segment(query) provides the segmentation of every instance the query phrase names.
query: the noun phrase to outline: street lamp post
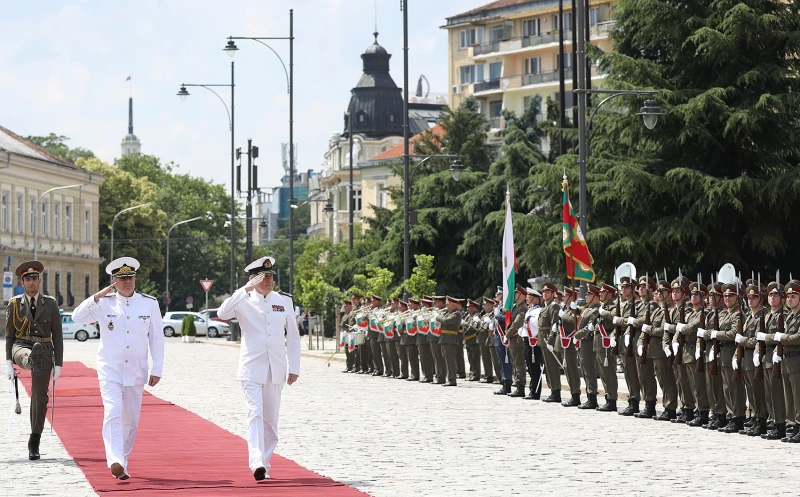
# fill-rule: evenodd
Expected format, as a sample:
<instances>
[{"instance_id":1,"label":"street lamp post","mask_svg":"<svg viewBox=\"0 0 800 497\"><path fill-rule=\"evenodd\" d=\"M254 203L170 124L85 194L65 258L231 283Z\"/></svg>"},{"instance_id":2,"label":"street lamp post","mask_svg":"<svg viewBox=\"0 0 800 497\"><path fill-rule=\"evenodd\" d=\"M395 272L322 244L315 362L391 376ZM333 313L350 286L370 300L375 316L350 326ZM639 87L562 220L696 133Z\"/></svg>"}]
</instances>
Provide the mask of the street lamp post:
<instances>
[{"instance_id":1,"label":"street lamp post","mask_svg":"<svg viewBox=\"0 0 800 497\"><path fill-rule=\"evenodd\" d=\"M169 240L171 232L174 228L180 225L184 224L204 218L209 219L212 217L210 212L203 216L199 216L173 224L169 229L167 234L166 255L166 288L165 295L168 299L165 305L166 311L169 311L169 305L171 302L169 291L169 263L170 259L169 257L170 245Z\"/></svg>"},{"instance_id":2,"label":"street lamp post","mask_svg":"<svg viewBox=\"0 0 800 497\"><path fill-rule=\"evenodd\" d=\"M120 211L114 216L110 229L111 234L110 251L110 260L113 261L114 259L114 225L118 217L122 214L130 211L148 206L153 203L149 202L147 203L138 205L126 208Z\"/></svg>"},{"instance_id":3,"label":"street lamp post","mask_svg":"<svg viewBox=\"0 0 800 497\"><path fill-rule=\"evenodd\" d=\"M230 214L232 219L235 218L235 159L234 130L235 121L234 106L234 91L235 87L234 78L234 62L231 60L231 80L230 84L182 84L180 89L177 95L184 101L190 94L185 87L201 87L215 94L222 103L229 118L229 127L231 135L231 177ZM231 222L231 240L230 263L230 293L233 294L237 288L236 274L235 251L235 223ZM209 87L230 87L231 93L231 101L230 110L220 95Z\"/></svg>"},{"instance_id":4,"label":"street lamp post","mask_svg":"<svg viewBox=\"0 0 800 497\"><path fill-rule=\"evenodd\" d=\"M293 121L293 46L294 39L293 32L293 9L289 10L289 29L290 33L288 37L239 37L229 36L227 45L223 50L227 52L229 56L233 57L238 49L233 40L242 39L255 41L262 44L273 52L278 58L282 65L286 74L289 99L289 186L290 193L289 202L291 206L294 198L294 156ZM289 69L287 70L283 60L274 49L262 40L289 40ZM293 261L293 236L294 226L291 214L289 224L290 233L289 244L290 274L289 293L293 293L293 276L294 272Z\"/></svg>"},{"instance_id":5,"label":"street lamp post","mask_svg":"<svg viewBox=\"0 0 800 497\"><path fill-rule=\"evenodd\" d=\"M43 196L51 192L58 190L72 188L80 188L91 183L91 174L90 174L88 183L77 184L55 187L47 190L38 196L34 204L33 228L34 230L34 242L33 259L38 261L38 218L40 214L38 211L39 202Z\"/></svg>"}]
</instances>

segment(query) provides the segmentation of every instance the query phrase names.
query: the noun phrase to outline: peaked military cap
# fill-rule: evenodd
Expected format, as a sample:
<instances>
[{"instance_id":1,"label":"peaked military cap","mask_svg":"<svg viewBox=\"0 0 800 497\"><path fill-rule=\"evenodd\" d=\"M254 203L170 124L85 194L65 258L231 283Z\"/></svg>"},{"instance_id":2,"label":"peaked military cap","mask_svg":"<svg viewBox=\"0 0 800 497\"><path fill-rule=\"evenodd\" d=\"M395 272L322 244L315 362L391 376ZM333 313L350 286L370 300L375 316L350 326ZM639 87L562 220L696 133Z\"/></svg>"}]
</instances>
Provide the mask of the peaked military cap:
<instances>
[{"instance_id":1,"label":"peaked military cap","mask_svg":"<svg viewBox=\"0 0 800 497\"><path fill-rule=\"evenodd\" d=\"M599 297L600 296L600 292L604 290L597 286L592 284L588 284L587 288L588 292L594 295Z\"/></svg>"},{"instance_id":2,"label":"peaked military cap","mask_svg":"<svg viewBox=\"0 0 800 497\"><path fill-rule=\"evenodd\" d=\"M527 295L532 296L534 296L540 298L542 297L541 293L532 288L528 287L526 290Z\"/></svg>"},{"instance_id":3,"label":"peaked military cap","mask_svg":"<svg viewBox=\"0 0 800 497\"><path fill-rule=\"evenodd\" d=\"M601 286L601 291L609 292L608 293L613 296L617 294L617 288L604 282Z\"/></svg>"},{"instance_id":4,"label":"peaked military cap","mask_svg":"<svg viewBox=\"0 0 800 497\"><path fill-rule=\"evenodd\" d=\"M722 292L723 296L735 295L739 295L737 293L737 285L732 283L727 283L729 284L724 284L722 287Z\"/></svg>"},{"instance_id":5,"label":"peaked military cap","mask_svg":"<svg viewBox=\"0 0 800 497\"><path fill-rule=\"evenodd\" d=\"M556 293L558 292L557 287L551 282L544 282L542 286L542 291L550 291Z\"/></svg>"},{"instance_id":6,"label":"peaked military cap","mask_svg":"<svg viewBox=\"0 0 800 497\"><path fill-rule=\"evenodd\" d=\"M682 276L678 276L680 277L674 279L671 284L671 289L680 289L683 293L687 293L689 288L689 283L687 279Z\"/></svg>"},{"instance_id":7,"label":"peaked military cap","mask_svg":"<svg viewBox=\"0 0 800 497\"><path fill-rule=\"evenodd\" d=\"M800 294L800 281L794 279L787 283L787 284L785 288L785 292L787 295L792 294Z\"/></svg>"},{"instance_id":8,"label":"peaked military cap","mask_svg":"<svg viewBox=\"0 0 800 497\"><path fill-rule=\"evenodd\" d=\"M697 282L693 282L689 285L690 293L697 293L699 292L703 294L707 294L707 289L706 285L700 284Z\"/></svg>"},{"instance_id":9,"label":"peaked military cap","mask_svg":"<svg viewBox=\"0 0 800 497\"><path fill-rule=\"evenodd\" d=\"M757 284L751 284L746 288L745 293L747 296L755 295L760 297L761 293L760 289Z\"/></svg>"},{"instance_id":10,"label":"peaked military cap","mask_svg":"<svg viewBox=\"0 0 800 497\"><path fill-rule=\"evenodd\" d=\"M18 277L24 277L34 275L39 275L43 272L44 268L43 264L38 261L28 261L24 262L17 267L15 272Z\"/></svg>"},{"instance_id":11,"label":"peaked military cap","mask_svg":"<svg viewBox=\"0 0 800 497\"><path fill-rule=\"evenodd\" d=\"M122 257L114 260L107 265L106 272L116 278L134 277L140 265L139 261L131 257Z\"/></svg>"},{"instance_id":12,"label":"peaked military cap","mask_svg":"<svg viewBox=\"0 0 800 497\"><path fill-rule=\"evenodd\" d=\"M714 282L716 283L712 283L709 287L709 294L714 294L721 295L722 293L722 285L718 282Z\"/></svg>"},{"instance_id":13,"label":"peaked military cap","mask_svg":"<svg viewBox=\"0 0 800 497\"><path fill-rule=\"evenodd\" d=\"M778 293L782 296L784 295L783 286L784 285L781 285L776 282L772 282L768 284L767 290L768 294Z\"/></svg>"},{"instance_id":14,"label":"peaked military cap","mask_svg":"<svg viewBox=\"0 0 800 497\"><path fill-rule=\"evenodd\" d=\"M420 301L418 300L409 298L408 301L409 304L417 305L418 306L420 305Z\"/></svg>"},{"instance_id":15,"label":"peaked military cap","mask_svg":"<svg viewBox=\"0 0 800 497\"><path fill-rule=\"evenodd\" d=\"M277 269L275 266L275 259L269 256L265 256L251 263L245 267L245 271L251 275L266 274L270 274L274 275L277 274Z\"/></svg>"},{"instance_id":16,"label":"peaked military cap","mask_svg":"<svg viewBox=\"0 0 800 497\"><path fill-rule=\"evenodd\" d=\"M619 279L619 283L620 287L629 286L631 286L631 278L627 276L624 276Z\"/></svg>"},{"instance_id":17,"label":"peaked military cap","mask_svg":"<svg viewBox=\"0 0 800 497\"><path fill-rule=\"evenodd\" d=\"M647 276L642 276L639 280L639 285L646 285L648 288L650 292L656 291L656 287L655 283L652 278L650 278Z\"/></svg>"},{"instance_id":18,"label":"peaked military cap","mask_svg":"<svg viewBox=\"0 0 800 497\"><path fill-rule=\"evenodd\" d=\"M495 305L496 303L497 302L493 299L489 297L483 297L483 304L490 304Z\"/></svg>"},{"instance_id":19,"label":"peaked military cap","mask_svg":"<svg viewBox=\"0 0 800 497\"><path fill-rule=\"evenodd\" d=\"M471 299L467 299L467 305L470 306L477 308L481 305L477 302Z\"/></svg>"}]
</instances>

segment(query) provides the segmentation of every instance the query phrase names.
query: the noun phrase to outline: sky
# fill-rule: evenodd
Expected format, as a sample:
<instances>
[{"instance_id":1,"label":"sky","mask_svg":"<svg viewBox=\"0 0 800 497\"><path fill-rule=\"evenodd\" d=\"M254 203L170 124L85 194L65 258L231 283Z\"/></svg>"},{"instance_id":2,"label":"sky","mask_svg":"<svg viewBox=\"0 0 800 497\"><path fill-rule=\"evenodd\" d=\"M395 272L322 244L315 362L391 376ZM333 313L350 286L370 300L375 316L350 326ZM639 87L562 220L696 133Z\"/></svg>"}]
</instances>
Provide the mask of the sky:
<instances>
[{"instance_id":1,"label":"sky","mask_svg":"<svg viewBox=\"0 0 800 497\"><path fill-rule=\"evenodd\" d=\"M190 95L184 102L176 94L181 84L230 84L230 62L235 60L235 145L245 149L248 137L259 147L259 187L278 186L283 175L280 143L288 143L289 100L286 77L279 59L267 48L247 39L236 41L240 49L232 60L223 50L228 36L289 37L289 9L294 9L294 134L297 147L297 171L320 170L331 134L342 131L343 114L362 71L360 54L372 43L376 20L380 44L391 53L391 75L399 87L403 81L401 0L153 0L119 1L81 0L22 2L0 0L3 42L0 46L0 124L21 136L56 134L68 136L68 146L88 148L107 163L120 156L120 142L127 132L128 96L134 98L134 132L142 142L142 152L179 165L178 171L230 186L230 134L228 116L220 100L204 88L188 88ZM447 32L439 28L452 16L484 4L490 0L409 0L409 84L412 96L420 73L429 79L432 93L447 93ZM289 44L286 40L268 41L289 68ZM215 88L230 107L230 87Z\"/></svg>"}]
</instances>

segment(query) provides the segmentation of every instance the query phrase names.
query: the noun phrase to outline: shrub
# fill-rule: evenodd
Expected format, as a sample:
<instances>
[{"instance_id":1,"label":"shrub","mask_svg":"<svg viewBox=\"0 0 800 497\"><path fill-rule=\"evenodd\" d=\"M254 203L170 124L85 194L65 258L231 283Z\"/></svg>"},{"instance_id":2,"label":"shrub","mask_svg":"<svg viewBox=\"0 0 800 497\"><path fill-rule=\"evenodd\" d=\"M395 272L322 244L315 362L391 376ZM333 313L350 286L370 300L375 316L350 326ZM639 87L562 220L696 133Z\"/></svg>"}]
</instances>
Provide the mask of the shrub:
<instances>
[{"instance_id":1,"label":"shrub","mask_svg":"<svg viewBox=\"0 0 800 497\"><path fill-rule=\"evenodd\" d=\"M196 327L194 321L194 315L188 315L182 320L181 333L182 336L196 336Z\"/></svg>"}]
</instances>

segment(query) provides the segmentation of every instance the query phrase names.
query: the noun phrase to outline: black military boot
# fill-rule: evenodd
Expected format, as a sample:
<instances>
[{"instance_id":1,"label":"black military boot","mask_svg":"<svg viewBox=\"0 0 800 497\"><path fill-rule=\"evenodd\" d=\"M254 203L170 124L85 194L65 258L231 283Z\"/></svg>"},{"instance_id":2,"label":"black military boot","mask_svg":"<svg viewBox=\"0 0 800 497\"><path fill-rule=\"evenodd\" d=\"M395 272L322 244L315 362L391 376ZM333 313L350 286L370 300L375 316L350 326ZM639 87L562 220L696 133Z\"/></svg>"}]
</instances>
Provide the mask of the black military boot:
<instances>
[{"instance_id":1,"label":"black military boot","mask_svg":"<svg viewBox=\"0 0 800 497\"><path fill-rule=\"evenodd\" d=\"M761 437L762 439L771 440L778 440L786 437L786 423L776 423L774 429L765 434L762 434Z\"/></svg>"},{"instance_id":2,"label":"black military boot","mask_svg":"<svg viewBox=\"0 0 800 497\"><path fill-rule=\"evenodd\" d=\"M536 389L532 381L531 381L529 385L529 389L528 394L523 398L526 400L539 400L540 398L540 391L537 395Z\"/></svg>"},{"instance_id":3,"label":"black military boot","mask_svg":"<svg viewBox=\"0 0 800 497\"><path fill-rule=\"evenodd\" d=\"M672 423L683 424L687 422L687 418L689 410L685 408L680 409L681 413L681 414L671 420Z\"/></svg>"},{"instance_id":4,"label":"black military boot","mask_svg":"<svg viewBox=\"0 0 800 497\"><path fill-rule=\"evenodd\" d=\"M44 348L40 342L34 342L31 352L28 357L30 366L32 371L36 375L40 375L44 369L45 361L45 357L46 353Z\"/></svg>"},{"instance_id":5,"label":"black military boot","mask_svg":"<svg viewBox=\"0 0 800 497\"><path fill-rule=\"evenodd\" d=\"M551 391L551 393L548 397L544 399L544 402L553 403L557 402L560 403L561 401L561 391L559 390L557 391Z\"/></svg>"},{"instance_id":6,"label":"black military boot","mask_svg":"<svg viewBox=\"0 0 800 497\"><path fill-rule=\"evenodd\" d=\"M645 408L638 413L634 414L634 417L639 418L651 418L656 419L656 411L655 407L656 403L655 401L645 401Z\"/></svg>"},{"instance_id":7,"label":"black military boot","mask_svg":"<svg viewBox=\"0 0 800 497\"><path fill-rule=\"evenodd\" d=\"M638 399L629 399L628 403L628 407L619 413L620 415L627 416L632 416L639 412L639 403Z\"/></svg>"},{"instance_id":8,"label":"black military boot","mask_svg":"<svg viewBox=\"0 0 800 497\"><path fill-rule=\"evenodd\" d=\"M562 407L577 407L581 405L580 396L579 394L573 394L570 399L561 403Z\"/></svg>"},{"instance_id":9,"label":"black military boot","mask_svg":"<svg viewBox=\"0 0 800 497\"><path fill-rule=\"evenodd\" d=\"M699 416L699 411L693 410L687 410L686 415L686 422L687 424L697 417Z\"/></svg>"},{"instance_id":10,"label":"black military boot","mask_svg":"<svg viewBox=\"0 0 800 497\"><path fill-rule=\"evenodd\" d=\"M617 412L617 410L616 399L612 399L610 400L607 396L605 397L606 401L606 402L603 406L596 408L597 411L602 412Z\"/></svg>"},{"instance_id":11,"label":"black military boot","mask_svg":"<svg viewBox=\"0 0 800 497\"><path fill-rule=\"evenodd\" d=\"M591 409L597 409L598 407L597 398L597 394L587 394L587 401L577 407L582 410Z\"/></svg>"},{"instance_id":12,"label":"black military boot","mask_svg":"<svg viewBox=\"0 0 800 497\"><path fill-rule=\"evenodd\" d=\"M709 430L719 430L727 425L727 419L725 414L721 414L717 413L714 418L709 424L707 428Z\"/></svg>"},{"instance_id":13,"label":"black military boot","mask_svg":"<svg viewBox=\"0 0 800 497\"><path fill-rule=\"evenodd\" d=\"M728 420L727 425L723 427L718 429L719 432L728 433L736 433L743 429L744 417L736 417Z\"/></svg>"},{"instance_id":14,"label":"black military boot","mask_svg":"<svg viewBox=\"0 0 800 497\"><path fill-rule=\"evenodd\" d=\"M525 386L521 385L518 384L513 392L512 392L506 395L509 397L515 397L513 398L521 397L525 397Z\"/></svg>"},{"instance_id":15,"label":"black military boot","mask_svg":"<svg viewBox=\"0 0 800 497\"><path fill-rule=\"evenodd\" d=\"M792 436L793 437L789 437L786 439L782 439L782 441L785 441L789 443L800 443L800 432L799 432Z\"/></svg>"},{"instance_id":16,"label":"black military boot","mask_svg":"<svg viewBox=\"0 0 800 497\"><path fill-rule=\"evenodd\" d=\"M748 428L752 427L755 423L756 422L756 418L751 416L746 419L743 424L744 428Z\"/></svg>"},{"instance_id":17,"label":"black military boot","mask_svg":"<svg viewBox=\"0 0 800 497\"><path fill-rule=\"evenodd\" d=\"M751 429L747 434L749 436L760 436L767 433L767 423L765 418L756 418L756 421Z\"/></svg>"},{"instance_id":18,"label":"black military boot","mask_svg":"<svg viewBox=\"0 0 800 497\"><path fill-rule=\"evenodd\" d=\"M32 433L29 438L28 444L29 456L29 460L36 460L40 459L40 455L39 451L40 441L41 435Z\"/></svg>"},{"instance_id":19,"label":"black military boot","mask_svg":"<svg viewBox=\"0 0 800 497\"><path fill-rule=\"evenodd\" d=\"M665 409L660 416L654 419L661 421L668 421L675 422L678 416L675 409Z\"/></svg>"},{"instance_id":20,"label":"black military boot","mask_svg":"<svg viewBox=\"0 0 800 497\"><path fill-rule=\"evenodd\" d=\"M494 392L495 395L507 395L511 393L511 385L507 383L503 383L498 391Z\"/></svg>"},{"instance_id":21,"label":"black military boot","mask_svg":"<svg viewBox=\"0 0 800 497\"><path fill-rule=\"evenodd\" d=\"M694 419L687 423L688 426L693 427L701 427L709 423L709 411L701 411L698 416L694 417Z\"/></svg>"}]
</instances>

